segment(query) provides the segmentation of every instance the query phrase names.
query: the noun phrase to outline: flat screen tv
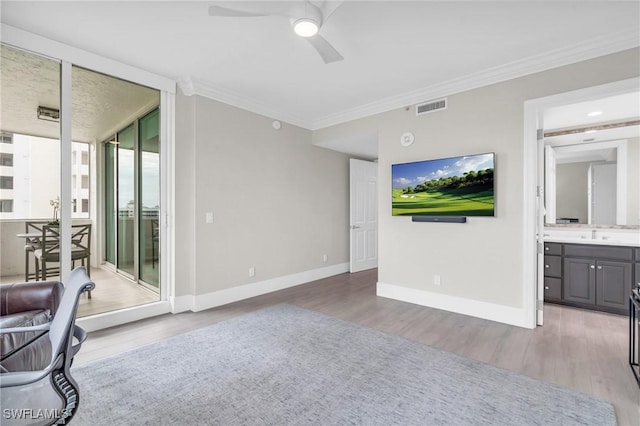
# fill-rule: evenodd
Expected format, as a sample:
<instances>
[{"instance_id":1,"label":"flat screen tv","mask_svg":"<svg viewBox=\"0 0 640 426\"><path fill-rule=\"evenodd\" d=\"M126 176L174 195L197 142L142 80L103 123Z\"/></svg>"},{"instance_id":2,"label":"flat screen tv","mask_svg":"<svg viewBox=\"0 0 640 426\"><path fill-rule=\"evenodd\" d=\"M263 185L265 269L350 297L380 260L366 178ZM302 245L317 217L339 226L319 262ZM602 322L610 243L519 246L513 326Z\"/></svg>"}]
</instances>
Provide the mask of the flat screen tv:
<instances>
[{"instance_id":1,"label":"flat screen tv","mask_svg":"<svg viewBox=\"0 0 640 426\"><path fill-rule=\"evenodd\" d=\"M494 153L479 154L406 163L392 165L392 215L397 216L495 216L494 179Z\"/></svg>"}]
</instances>

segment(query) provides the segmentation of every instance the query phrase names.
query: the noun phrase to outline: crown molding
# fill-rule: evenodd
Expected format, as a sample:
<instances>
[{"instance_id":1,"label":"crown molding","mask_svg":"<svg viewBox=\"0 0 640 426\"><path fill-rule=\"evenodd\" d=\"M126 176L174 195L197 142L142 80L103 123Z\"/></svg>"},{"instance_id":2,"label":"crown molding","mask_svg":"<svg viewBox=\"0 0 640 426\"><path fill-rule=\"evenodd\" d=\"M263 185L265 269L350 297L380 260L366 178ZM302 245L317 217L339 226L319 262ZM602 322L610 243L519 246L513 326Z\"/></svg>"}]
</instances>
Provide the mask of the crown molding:
<instances>
[{"instance_id":1,"label":"crown molding","mask_svg":"<svg viewBox=\"0 0 640 426\"><path fill-rule=\"evenodd\" d=\"M179 78L176 82L179 88L180 88L184 95L188 96L192 96L196 94L196 90L194 86L194 84L191 78L191 77L186 76L188 77L183 77Z\"/></svg>"},{"instance_id":2,"label":"crown molding","mask_svg":"<svg viewBox=\"0 0 640 426\"><path fill-rule=\"evenodd\" d=\"M412 91L385 98L378 101L341 111L322 117L300 117L284 111L276 109L255 99L187 77L178 80L178 84L184 94L190 96L196 94L265 116L289 123L312 131L351 121L430 100L451 95L524 76L618 52L640 46L640 39L637 26L597 38L588 40L569 46L548 51L544 53L491 68Z\"/></svg>"},{"instance_id":3,"label":"crown molding","mask_svg":"<svg viewBox=\"0 0 640 426\"><path fill-rule=\"evenodd\" d=\"M184 77L177 80L178 85L184 94L188 96L198 95L249 111L261 115L278 120L307 129L311 129L312 122L278 109L273 108L268 105L254 99L223 89L215 87L213 85L188 77Z\"/></svg>"},{"instance_id":4,"label":"crown molding","mask_svg":"<svg viewBox=\"0 0 640 426\"><path fill-rule=\"evenodd\" d=\"M422 102L451 95L524 76L618 52L640 46L640 38L638 28L634 27L626 29L601 37L581 42L567 47L556 49L537 55L495 67L483 70L479 72L426 87L332 114L313 121L311 130L317 130L339 124Z\"/></svg>"}]
</instances>

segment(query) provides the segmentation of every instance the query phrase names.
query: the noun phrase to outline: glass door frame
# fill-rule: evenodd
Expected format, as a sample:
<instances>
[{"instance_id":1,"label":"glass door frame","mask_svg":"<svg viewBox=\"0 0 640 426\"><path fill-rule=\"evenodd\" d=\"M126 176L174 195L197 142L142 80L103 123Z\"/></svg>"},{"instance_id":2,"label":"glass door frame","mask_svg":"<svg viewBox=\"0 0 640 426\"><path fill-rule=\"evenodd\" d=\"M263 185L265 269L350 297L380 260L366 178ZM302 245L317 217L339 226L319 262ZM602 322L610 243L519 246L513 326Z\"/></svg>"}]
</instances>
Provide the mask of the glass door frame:
<instances>
[{"instance_id":1,"label":"glass door frame","mask_svg":"<svg viewBox=\"0 0 640 426\"><path fill-rule=\"evenodd\" d=\"M160 245L165 261L160 265L161 294L159 302L128 308L78 320L86 330L91 331L174 311L175 295L174 251L172 247L175 223L173 217L175 193L174 183L175 167L172 155L175 151L174 128L176 81L51 39L8 25L2 25L2 44L51 58L61 63L61 96L60 113L61 135L61 204L60 214L62 238L62 248L66 253L60 258L63 271L71 268L70 250L71 246L71 142L72 81L71 74L73 65L160 90L160 150L166 154L162 158L160 182L161 191L160 196L161 209L159 218L161 234ZM97 205L96 224L103 223L102 204ZM101 244L96 251L97 259L103 258ZM103 196L98 188L96 200L100 200ZM101 159L97 158L97 165L101 165ZM69 278L67 273L60 278Z\"/></svg>"},{"instance_id":2,"label":"glass door frame","mask_svg":"<svg viewBox=\"0 0 640 426\"><path fill-rule=\"evenodd\" d=\"M101 143L102 147L102 183L106 185L111 178L112 193L103 187L102 197L100 201L104 207L102 210L105 214L101 225L102 235L104 239L102 261L115 271L155 292L162 292L162 274L159 274L157 286L145 281L140 272L142 262L140 258L141 234L140 222L143 218L143 207L141 199L142 175L142 141L140 135L141 121L157 111L161 114L160 106L157 106L135 117L132 123L127 125L118 131L111 137ZM120 260L120 211L122 207L119 203L119 176L120 162L118 154L119 144L113 145L114 154L112 160L113 174L109 176L107 163L110 159L106 152L112 140L120 142L122 133L131 127L133 131L133 177L132 181L133 187L133 219L132 223L133 241L133 262L132 267L133 272L123 269ZM114 262L109 261L109 254L107 244L111 241L113 245L114 255ZM158 252L161 253L162 229L159 215L158 220L159 233ZM113 216L113 230L109 229L107 214ZM160 154L159 169L159 176L162 176L162 160L164 156ZM158 255L158 263L160 269L163 262L162 258ZM111 194L113 198L109 204L107 199ZM162 211L162 203L159 199L160 212ZM159 146L159 155L161 152L161 146ZM109 211L109 205L114 211Z\"/></svg>"}]
</instances>

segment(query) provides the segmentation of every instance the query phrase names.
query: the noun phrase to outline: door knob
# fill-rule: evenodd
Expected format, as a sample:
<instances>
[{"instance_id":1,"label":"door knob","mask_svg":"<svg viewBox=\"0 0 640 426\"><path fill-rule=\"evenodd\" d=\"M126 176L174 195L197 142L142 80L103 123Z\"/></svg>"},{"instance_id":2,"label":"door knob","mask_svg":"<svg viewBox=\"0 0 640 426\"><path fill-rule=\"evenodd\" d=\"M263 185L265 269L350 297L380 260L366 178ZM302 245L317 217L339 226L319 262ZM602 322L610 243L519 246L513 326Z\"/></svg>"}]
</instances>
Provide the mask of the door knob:
<instances>
[{"instance_id":1,"label":"door knob","mask_svg":"<svg viewBox=\"0 0 640 426\"><path fill-rule=\"evenodd\" d=\"M350 228L353 229L359 229L360 227L355 225L351 225Z\"/></svg>"}]
</instances>

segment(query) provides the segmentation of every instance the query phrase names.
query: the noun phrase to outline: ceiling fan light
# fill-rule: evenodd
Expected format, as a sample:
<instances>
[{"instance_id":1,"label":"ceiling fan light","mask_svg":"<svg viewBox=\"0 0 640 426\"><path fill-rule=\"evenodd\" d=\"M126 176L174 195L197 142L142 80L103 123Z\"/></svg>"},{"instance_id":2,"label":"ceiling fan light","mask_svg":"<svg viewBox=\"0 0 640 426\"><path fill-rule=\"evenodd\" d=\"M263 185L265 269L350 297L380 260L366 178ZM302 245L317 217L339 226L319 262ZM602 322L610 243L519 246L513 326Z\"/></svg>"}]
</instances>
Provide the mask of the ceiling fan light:
<instances>
[{"instance_id":1,"label":"ceiling fan light","mask_svg":"<svg viewBox=\"0 0 640 426\"><path fill-rule=\"evenodd\" d=\"M307 18L302 18L295 21L294 25L294 29L295 33L302 37L311 37L317 34L319 28L318 24L315 20Z\"/></svg>"}]
</instances>

